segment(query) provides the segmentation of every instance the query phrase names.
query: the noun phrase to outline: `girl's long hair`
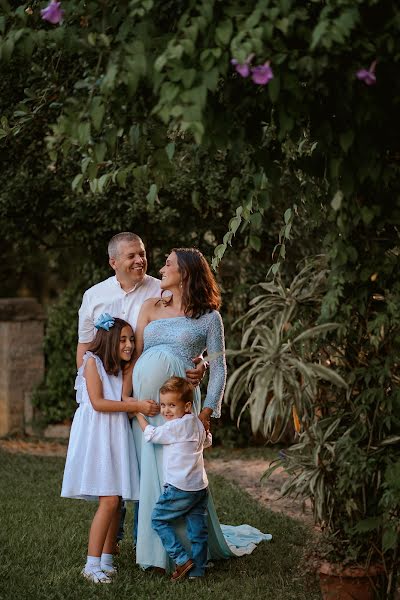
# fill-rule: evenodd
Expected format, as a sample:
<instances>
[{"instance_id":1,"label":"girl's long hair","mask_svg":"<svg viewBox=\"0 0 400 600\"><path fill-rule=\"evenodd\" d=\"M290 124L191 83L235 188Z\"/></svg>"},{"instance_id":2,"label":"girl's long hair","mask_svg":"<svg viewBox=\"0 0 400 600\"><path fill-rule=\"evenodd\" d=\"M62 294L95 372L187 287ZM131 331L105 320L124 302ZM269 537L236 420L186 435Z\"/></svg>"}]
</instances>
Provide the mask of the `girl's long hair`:
<instances>
[{"instance_id":1,"label":"girl's long hair","mask_svg":"<svg viewBox=\"0 0 400 600\"><path fill-rule=\"evenodd\" d=\"M131 363L133 359L133 353L129 361L121 361L119 348L121 332L124 327L128 326L132 329L129 323L119 318L113 317L114 321L114 325L107 331L101 328L97 330L95 337L88 349L100 358L107 374L116 376L122 370L124 371Z\"/></svg>"},{"instance_id":2,"label":"girl's long hair","mask_svg":"<svg viewBox=\"0 0 400 600\"><path fill-rule=\"evenodd\" d=\"M206 260L201 252L195 248L174 248L170 251L175 253L177 257L178 266L182 279L182 303L185 315L192 318L198 318L204 314L213 310L218 310L221 305L221 295L218 285Z\"/></svg>"}]
</instances>

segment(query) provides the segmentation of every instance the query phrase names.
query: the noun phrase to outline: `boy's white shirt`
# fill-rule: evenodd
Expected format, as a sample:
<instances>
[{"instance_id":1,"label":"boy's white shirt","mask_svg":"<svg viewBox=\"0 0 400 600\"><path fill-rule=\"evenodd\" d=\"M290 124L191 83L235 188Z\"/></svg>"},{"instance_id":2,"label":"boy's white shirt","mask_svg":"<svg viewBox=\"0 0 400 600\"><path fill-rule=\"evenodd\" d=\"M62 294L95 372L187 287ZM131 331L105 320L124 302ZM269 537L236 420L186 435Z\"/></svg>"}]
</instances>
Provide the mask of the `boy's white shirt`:
<instances>
[{"instance_id":1,"label":"boy's white shirt","mask_svg":"<svg viewBox=\"0 0 400 600\"><path fill-rule=\"evenodd\" d=\"M163 464L164 482L172 485L179 489L186 491L198 491L208 486L208 479L204 468L203 449L212 445L212 433L206 433L202 423L194 414L185 414L183 417L171 420L158 427L147 425L144 431L145 442L164 445L163 454Z\"/></svg>"}]
</instances>

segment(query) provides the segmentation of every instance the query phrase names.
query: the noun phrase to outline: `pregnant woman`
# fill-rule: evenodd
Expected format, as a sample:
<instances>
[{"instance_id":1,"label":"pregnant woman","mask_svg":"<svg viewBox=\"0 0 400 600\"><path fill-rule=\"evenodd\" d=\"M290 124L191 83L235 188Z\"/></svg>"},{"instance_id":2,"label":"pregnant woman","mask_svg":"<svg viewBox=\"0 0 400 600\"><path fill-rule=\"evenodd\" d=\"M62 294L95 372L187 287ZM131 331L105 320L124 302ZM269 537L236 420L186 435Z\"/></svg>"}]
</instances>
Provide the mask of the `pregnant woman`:
<instances>
[{"instance_id":1,"label":"pregnant woman","mask_svg":"<svg viewBox=\"0 0 400 600\"><path fill-rule=\"evenodd\" d=\"M219 418L226 377L223 325L220 314L216 311L220 306L220 293L207 261L198 250L191 248L181 248L172 250L160 272L162 277L161 289L172 293L168 298L146 300L139 315L136 331L136 352L139 357L134 368L133 379L134 397L140 400L151 399L159 402L158 391L165 381L173 375L184 377L186 369L193 367L192 359L206 350L210 359L210 371L206 397L202 407L199 387L195 389L193 411L208 429L210 416ZM163 484L162 461L163 446L145 443L139 424L134 420L132 426L140 467L140 493L136 551L136 561L142 568L157 567L171 572L174 567L164 549L160 539L151 526L151 514L161 492ZM210 493L208 509L209 556L215 559L237 556L250 553L258 542L272 537L246 525L235 527L220 525ZM149 419L150 424L157 426L165 421L158 415ZM177 529L184 539L184 527Z\"/></svg>"}]
</instances>

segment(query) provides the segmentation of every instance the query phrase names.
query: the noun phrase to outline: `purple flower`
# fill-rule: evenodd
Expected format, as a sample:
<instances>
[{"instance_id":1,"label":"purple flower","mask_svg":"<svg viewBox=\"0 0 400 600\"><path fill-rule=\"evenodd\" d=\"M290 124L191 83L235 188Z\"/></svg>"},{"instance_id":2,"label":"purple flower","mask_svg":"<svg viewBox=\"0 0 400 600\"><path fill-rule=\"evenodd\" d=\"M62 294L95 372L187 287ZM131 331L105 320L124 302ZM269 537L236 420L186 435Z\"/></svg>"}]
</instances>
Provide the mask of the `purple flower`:
<instances>
[{"instance_id":1,"label":"purple flower","mask_svg":"<svg viewBox=\"0 0 400 600\"><path fill-rule=\"evenodd\" d=\"M50 4L45 8L40 11L42 19L47 21L53 24L57 24L63 21L64 10L60 8L61 2L57 2L56 0L51 0Z\"/></svg>"},{"instance_id":2,"label":"purple flower","mask_svg":"<svg viewBox=\"0 0 400 600\"><path fill-rule=\"evenodd\" d=\"M249 66L254 56L254 54L250 54L246 59L244 63L240 64L236 59L231 59L231 63L235 68L237 72L240 75L245 78L249 76L250 72L250 66Z\"/></svg>"},{"instance_id":3,"label":"purple flower","mask_svg":"<svg viewBox=\"0 0 400 600\"><path fill-rule=\"evenodd\" d=\"M368 86L376 84L376 78L375 73L376 61L374 61L371 65L369 69L361 69L357 71L356 76L359 80L364 82Z\"/></svg>"},{"instance_id":4,"label":"purple flower","mask_svg":"<svg viewBox=\"0 0 400 600\"><path fill-rule=\"evenodd\" d=\"M270 66L270 62L269 61L261 65L251 68L251 76L254 83L258 85L266 85L274 76L272 70Z\"/></svg>"}]
</instances>

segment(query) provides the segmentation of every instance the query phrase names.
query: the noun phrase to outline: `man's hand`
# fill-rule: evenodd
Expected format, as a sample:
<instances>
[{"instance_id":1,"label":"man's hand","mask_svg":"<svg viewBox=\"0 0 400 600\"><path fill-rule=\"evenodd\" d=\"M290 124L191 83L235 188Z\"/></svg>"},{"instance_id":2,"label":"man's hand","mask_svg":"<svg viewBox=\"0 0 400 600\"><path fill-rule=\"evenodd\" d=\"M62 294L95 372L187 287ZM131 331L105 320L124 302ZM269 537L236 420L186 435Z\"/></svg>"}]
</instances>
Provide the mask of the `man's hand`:
<instances>
[{"instance_id":1,"label":"man's hand","mask_svg":"<svg viewBox=\"0 0 400 600\"><path fill-rule=\"evenodd\" d=\"M206 432L210 432L210 418L213 411L209 408L203 408L203 410L199 413L198 417L201 421L203 425Z\"/></svg>"},{"instance_id":2,"label":"man's hand","mask_svg":"<svg viewBox=\"0 0 400 600\"><path fill-rule=\"evenodd\" d=\"M139 412L147 416L151 417L156 415L160 412L160 408L158 403L153 400L144 400L142 401L137 401L137 412Z\"/></svg>"},{"instance_id":3,"label":"man's hand","mask_svg":"<svg viewBox=\"0 0 400 600\"><path fill-rule=\"evenodd\" d=\"M186 370L186 377L189 382L195 387L199 385L204 376L205 370L206 372L206 367L203 361L202 357L197 357L191 360L197 366L193 369Z\"/></svg>"}]
</instances>

